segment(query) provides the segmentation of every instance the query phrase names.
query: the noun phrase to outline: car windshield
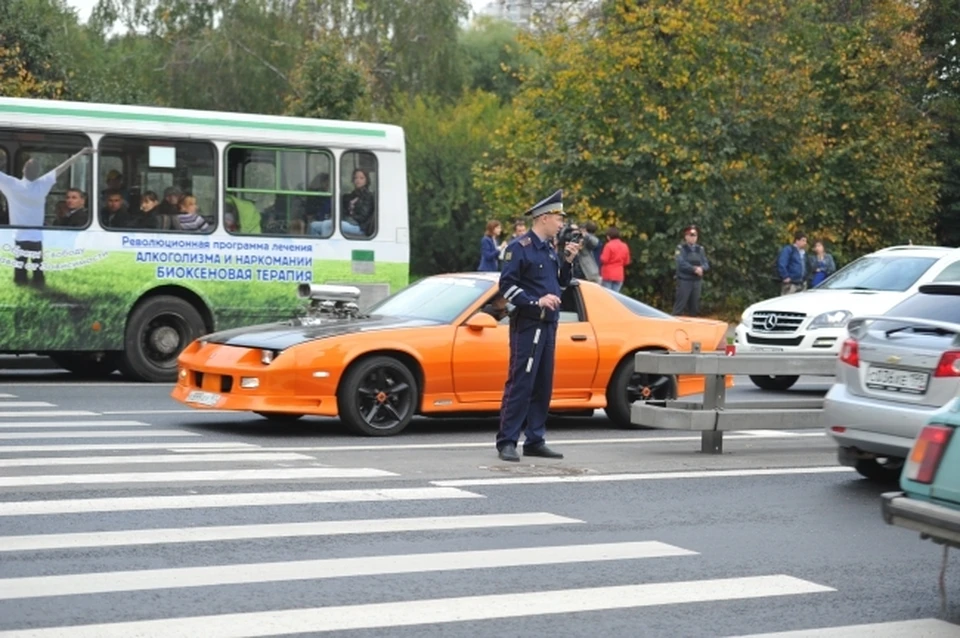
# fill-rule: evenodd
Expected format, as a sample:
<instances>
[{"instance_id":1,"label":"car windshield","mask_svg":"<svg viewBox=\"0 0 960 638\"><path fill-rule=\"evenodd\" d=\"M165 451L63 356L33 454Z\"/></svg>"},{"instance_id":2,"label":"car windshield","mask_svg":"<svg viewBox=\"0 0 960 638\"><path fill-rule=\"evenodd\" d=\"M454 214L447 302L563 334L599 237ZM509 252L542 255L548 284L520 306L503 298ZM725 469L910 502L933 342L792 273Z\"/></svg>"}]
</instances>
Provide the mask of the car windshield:
<instances>
[{"instance_id":1,"label":"car windshield","mask_svg":"<svg viewBox=\"0 0 960 638\"><path fill-rule=\"evenodd\" d=\"M633 313L642 317L655 318L672 318L672 316L664 312L635 300L622 294L606 289L606 291L610 294L629 310Z\"/></svg>"},{"instance_id":2,"label":"car windshield","mask_svg":"<svg viewBox=\"0 0 960 638\"><path fill-rule=\"evenodd\" d=\"M842 268L816 288L818 289L847 290L905 291L917 281L938 259L931 257L875 255L861 258Z\"/></svg>"},{"instance_id":3,"label":"car windshield","mask_svg":"<svg viewBox=\"0 0 960 638\"><path fill-rule=\"evenodd\" d=\"M490 280L459 277L430 277L422 280L400 291L375 305L369 310L369 314L399 317L423 319L447 323L451 322L468 307L490 291L493 284Z\"/></svg>"}]
</instances>

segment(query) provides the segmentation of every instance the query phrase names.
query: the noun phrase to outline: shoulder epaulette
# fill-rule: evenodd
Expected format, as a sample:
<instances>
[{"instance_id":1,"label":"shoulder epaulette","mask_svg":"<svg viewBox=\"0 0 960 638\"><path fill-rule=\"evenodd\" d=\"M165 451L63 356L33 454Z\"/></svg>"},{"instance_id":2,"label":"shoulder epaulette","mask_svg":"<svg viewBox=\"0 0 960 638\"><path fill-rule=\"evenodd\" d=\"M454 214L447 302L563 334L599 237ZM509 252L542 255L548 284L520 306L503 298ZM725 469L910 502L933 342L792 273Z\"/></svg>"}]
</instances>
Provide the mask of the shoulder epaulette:
<instances>
[{"instance_id":1,"label":"shoulder epaulette","mask_svg":"<svg viewBox=\"0 0 960 638\"><path fill-rule=\"evenodd\" d=\"M527 236L523 236L525 237L521 237L518 241L519 245L523 246L525 247L530 245L531 243L531 239Z\"/></svg>"}]
</instances>

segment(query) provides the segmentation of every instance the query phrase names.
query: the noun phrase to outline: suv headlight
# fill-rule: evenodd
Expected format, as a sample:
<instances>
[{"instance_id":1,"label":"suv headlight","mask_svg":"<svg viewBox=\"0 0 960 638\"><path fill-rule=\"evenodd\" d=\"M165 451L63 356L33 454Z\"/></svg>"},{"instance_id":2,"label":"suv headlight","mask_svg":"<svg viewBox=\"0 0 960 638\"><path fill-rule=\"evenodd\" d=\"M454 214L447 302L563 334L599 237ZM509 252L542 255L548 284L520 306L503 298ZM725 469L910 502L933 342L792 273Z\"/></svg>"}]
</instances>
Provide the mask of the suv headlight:
<instances>
[{"instance_id":1,"label":"suv headlight","mask_svg":"<svg viewBox=\"0 0 960 638\"><path fill-rule=\"evenodd\" d=\"M740 321L741 324L747 327L751 326L752 313L748 310L742 313Z\"/></svg>"},{"instance_id":2,"label":"suv headlight","mask_svg":"<svg viewBox=\"0 0 960 638\"><path fill-rule=\"evenodd\" d=\"M840 328L845 326L852 317L852 313L845 310L837 310L823 313L814 318L808 329L827 328Z\"/></svg>"}]
</instances>

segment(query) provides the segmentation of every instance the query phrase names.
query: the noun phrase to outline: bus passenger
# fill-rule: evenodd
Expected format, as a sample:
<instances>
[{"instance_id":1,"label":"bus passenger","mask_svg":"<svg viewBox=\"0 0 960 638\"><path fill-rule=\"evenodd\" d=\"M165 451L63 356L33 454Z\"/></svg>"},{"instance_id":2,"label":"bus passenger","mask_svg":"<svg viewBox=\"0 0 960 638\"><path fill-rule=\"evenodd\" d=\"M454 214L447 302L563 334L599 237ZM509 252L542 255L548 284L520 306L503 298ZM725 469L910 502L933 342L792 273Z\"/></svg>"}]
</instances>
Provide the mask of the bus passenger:
<instances>
[{"instance_id":1,"label":"bus passenger","mask_svg":"<svg viewBox=\"0 0 960 638\"><path fill-rule=\"evenodd\" d=\"M76 188L67 189L65 202L66 206L66 212L63 217L59 217L53 224L55 226L80 228L85 227L88 223L89 216L86 206L86 194L82 191Z\"/></svg>"},{"instance_id":2,"label":"bus passenger","mask_svg":"<svg viewBox=\"0 0 960 638\"><path fill-rule=\"evenodd\" d=\"M355 189L343 197L343 218L341 222L341 231L346 235L364 236L369 237L374 234L376 221L375 200L373 193L369 190L369 176L365 170L358 168L353 172L352 178Z\"/></svg>"},{"instance_id":3,"label":"bus passenger","mask_svg":"<svg viewBox=\"0 0 960 638\"><path fill-rule=\"evenodd\" d=\"M201 216L197 212L198 207L195 197L190 193L185 193L181 198L179 204L179 209L180 213L177 218L180 228L187 231L193 231L206 232L210 230L210 224Z\"/></svg>"},{"instance_id":4,"label":"bus passenger","mask_svg":"<svg viewBox=\"0 0 960 638\"><path fill-rule=\"evenodd\" d=\"M104 210L101 217L105 226L112 228L123 228L130 227L133 221L129 211L128 206L119 190L111 189L105 191L105 203Z\"/></svg>"}]
</instances>

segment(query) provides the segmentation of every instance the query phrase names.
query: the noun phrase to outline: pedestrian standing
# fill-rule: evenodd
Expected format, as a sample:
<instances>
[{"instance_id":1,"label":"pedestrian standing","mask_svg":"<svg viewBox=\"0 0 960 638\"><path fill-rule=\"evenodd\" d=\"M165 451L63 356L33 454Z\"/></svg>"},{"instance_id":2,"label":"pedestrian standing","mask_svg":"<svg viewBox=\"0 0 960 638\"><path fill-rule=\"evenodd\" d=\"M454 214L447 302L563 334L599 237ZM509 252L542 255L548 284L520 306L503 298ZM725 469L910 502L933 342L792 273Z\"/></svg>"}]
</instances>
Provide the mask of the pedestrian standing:
<instances>
[{"instance_id":1,"label":"pedestrian standing","mask_svg":"<svg viewBox=\"0 0 960 638\"><path fill-rule=\"evenodd\" d=\"M815 241L813 248L813 254L807 256L806 272L808 281L811 288L815 287L836 271L836 267L834 259L832 255L826 252L822 241Z\"/></svg>"},{"instance_id":2,"label":"pedestrian standing","mask_svg":"<svg viewBox=\"0 0 960 638\"><path fill-rule=\"evenodd\" d=\"M501 406L500 425L496 440L499 458L506 461L520 461L517 446L521 431L525 431L523 455L563 459L561 454L550 449L545 442L545 427L552 391L556 332L563 287L571 283L573 263L581 246L577 243L567 243L563 257L557 255L553 242L564 224L562 189L525 211L524 215L532 218L531 230L508 244L499 283L500 294L515 307L510 317L510 363Z\"/></svg>"},{"instance_id":3,"label":"pedestrian standing","mask_svg":"<svg viewBox=\"0 0 960 638\"><path fill-rule=\"evenodd\" d=\"M695 317L699 315L703 276L710 267L703 247L698 244L698 230L696 226L691 225L684 228L682 232L684 239L677 247L675 253L677 286L673 312L674 316L682 315Z\"/></svg>"},{"instance_id":4,"label":"pedestrian standing","mask_svg":"<svg viewBox=\"0 0 960 638\"><path fill-rule=\"evenodd\" d=\"M604 246L601 255L601 264L600 273L602 286L617 292L621 290L625 277L625 268L631 261L629 248L626 243L621 240L619 229L615 226L610 226L606 233L607 241Z\"/></svg>"},{"instance_id":5,"label":"pedestrian standing","mask_svg":"<svg viewBox=\"0 0 960 638\"><path fill-rule=\"evenodd\" d=\"M793 294L804 290L805 268L805 260L803 252L807 245L807 238L804 232L798 230L794 235L794 243L785 245L781 250L777 262L777 268L781 281L781 295Z\"/></svg>"},{"instance_id":6,"label":"pedestrian standing","mask_svg":"<svg viewBox=\"0 0 960 638\"><path fill-rule=\"evenodd\" d=\"M487 222L485 232L481 240L480 249L480 259L477 270L483 272L496 272L500 269L498 259L505 242L498 243L501 232L501 225L499 221L495 220L491 220Z\"/></svg>"}]
</instances>

